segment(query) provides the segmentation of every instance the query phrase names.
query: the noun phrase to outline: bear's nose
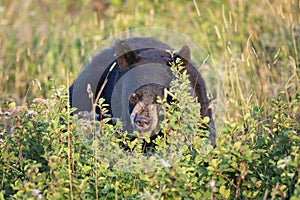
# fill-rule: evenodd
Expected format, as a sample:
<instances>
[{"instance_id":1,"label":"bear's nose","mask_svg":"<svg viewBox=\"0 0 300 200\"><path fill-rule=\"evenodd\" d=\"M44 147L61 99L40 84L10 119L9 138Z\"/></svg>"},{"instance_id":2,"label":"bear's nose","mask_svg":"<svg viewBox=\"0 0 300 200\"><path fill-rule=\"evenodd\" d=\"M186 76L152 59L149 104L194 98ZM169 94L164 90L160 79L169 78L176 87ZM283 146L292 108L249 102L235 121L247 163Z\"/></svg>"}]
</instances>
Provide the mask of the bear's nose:
<instances>
[{"instance_id":1,"label":"bear's nose","mask_svg":"<svg viewBox=\"0 0 300 200\"><path fill-rule=\"evenodd\" d=\"M137 126L145 128L145 127L149 126L150 122L150 118L148 117L136 115L134 119L134 121L136 125Z\"/></svg>"}]
</instances>

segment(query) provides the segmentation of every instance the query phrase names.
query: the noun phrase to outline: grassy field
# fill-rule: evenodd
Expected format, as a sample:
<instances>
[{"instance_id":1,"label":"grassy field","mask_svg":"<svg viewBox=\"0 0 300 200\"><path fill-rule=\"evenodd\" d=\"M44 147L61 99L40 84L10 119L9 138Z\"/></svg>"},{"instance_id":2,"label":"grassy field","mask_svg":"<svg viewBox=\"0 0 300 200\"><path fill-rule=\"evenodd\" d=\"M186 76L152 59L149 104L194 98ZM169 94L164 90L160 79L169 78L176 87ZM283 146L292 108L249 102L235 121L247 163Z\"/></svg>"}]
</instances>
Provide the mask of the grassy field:
<instances>
[{"instance_id":1,"label":"grassy field","mask_svg":"<svg viewBox=\"0 0 300 200\"><path fill-rule=\"evenodd\" d=\"M273 158L275 163L289 156L296 162L290 169L296 175L281 189L281 181L274 181L269 185L264 178L261 183L259 178L249 179L260 193L241 193L239 178L247 175L231 175L238 180L230 180L217 169L214 175L208 174L204 182L208 185L209 177L222 177L217 184L218 190L200 194L213 199L215 193L217 199L257 197L268 199L292 197L296 198L300 196L299 182L300 167L299 160L299 120L300 32L300 2L296 0L255 0L251 1L235 0L168 1L164 0L145 1L121 0L106 1L96 0L55 0L0 0L0 85L1 113L10 109L12 101L21 106L26 104L30 105L34 98L51 98L53 84L69 86L80 72L82 63L90 52L109 37L130 29L148 27L158 27L171 29L188 35L209 52L211 70L217 78L209 82L218 135L220 139L219 146L225 145L228 139L235 148L237 140L247 141L248 130L253 130L252 134L267 132L278 132L276 121L281 114L289 118L282 125L295 135L292 140L281 140L294 148L292 153L284 147L277 153L279 158ZM164 190L164 187L157 186L157 191L140 189L149 183L142 178L138 183L128 177L118 174L126 180L130 179L129 187L145 192L137 197L149 197L147 192L158 198L172 198L172 190ZM117 179L111 178L113 195L102 193L106 198L124 197L116 187ZM5 197L13 194L5 185L5 178L3 174L0 189ZM215 158L219 158L225 162L224 149L220 148L214 152ZM1 122L1 133L8 129L3 116ZM272 149L277 141L275 135L264 140L275 139ZM261 150L271 147L260 143ZM210 160L209 165L216 167L215 161ZM260 114L257 122L253 113ZM283 177L282 172L278 172L275 176ZM197 196L188 195L189 198L197 199ZM290 113L282 114L281 108ZM131 186L140 183L140 188ZM257 146L251 144L248 148ZM251 135L252 141L257 142ZM105 184L106 191L110 191ZM11 192L5 194L5 190Z\"/></svg>"},{"instance_id":2,"label":"grassy field","mask_svg":"<svg viewBox=\"0 0 300 200\"><path fill-rule=\"evenodd\" d=\"M133 28L148 27L158 27L167 28L181 32L191 37L204 47L211 55L212 62L211 67L218 76L219 80L214 83L215 91L212 96L216 101L216 111L220 102L222 106L222 115L228 119L233 120L242 115L247 106L253 104L266 104L270 98L276 97L279 91L287 91L292 94L299 88L299 45L300 41L299 12L299 1L255 1L251 2L237 1L194 1L181 2L177 1L155 1L151 4L144 1L114 1L103 4L99 1L59 1L53 2L45 0L41 1L1 1L0 17L1 23L0 36L0 73L0 96L6 99L10 97L16 99L18 103L38 97L47 97L50 79L55 79L58 85L70 83L77 77L84 58L99 44L108 37Z\"/></svg>"}]
</instances>

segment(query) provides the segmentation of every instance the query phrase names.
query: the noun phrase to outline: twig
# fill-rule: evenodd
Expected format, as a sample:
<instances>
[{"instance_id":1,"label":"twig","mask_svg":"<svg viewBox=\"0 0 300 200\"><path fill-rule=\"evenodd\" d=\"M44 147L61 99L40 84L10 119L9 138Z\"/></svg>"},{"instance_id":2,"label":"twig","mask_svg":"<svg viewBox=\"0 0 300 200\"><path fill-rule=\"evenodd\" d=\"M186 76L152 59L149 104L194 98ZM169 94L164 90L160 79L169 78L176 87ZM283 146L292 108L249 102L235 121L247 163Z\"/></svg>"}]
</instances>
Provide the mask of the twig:
<instances>
[{"instance_id":1,"label":"twig","mask_svg":"<svg viewBox=\"0 0 300 200\"><path fill-rule=\"evenodd\" d=\"M73 173L71 165L72 161L72 147L71 142L70 125L70 106L68 103L67 108L67 125L68 141L68 147L69 151L68 156L68 170L69 168L68 173L69 177L70 191L70 198L71 200L75 199L73 198L73 194L72 177L72 171ZM67 77L67 84L69 87L69 80ZM70 95L69 92L69 90L67 90L68 96Z\"/></svg>"}]
</instances>

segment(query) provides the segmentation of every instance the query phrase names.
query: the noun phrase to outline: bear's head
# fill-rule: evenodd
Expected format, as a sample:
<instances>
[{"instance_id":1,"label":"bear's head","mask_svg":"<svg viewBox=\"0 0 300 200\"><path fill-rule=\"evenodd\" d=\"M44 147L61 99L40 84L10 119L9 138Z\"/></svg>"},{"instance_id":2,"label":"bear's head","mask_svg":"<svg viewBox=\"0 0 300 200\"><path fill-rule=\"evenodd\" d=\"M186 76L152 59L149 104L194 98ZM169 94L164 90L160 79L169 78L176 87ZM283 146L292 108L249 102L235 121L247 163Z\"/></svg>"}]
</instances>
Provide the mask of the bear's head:
<instances>
[{"instance_id":1,"label":"bear's head","mask_svg":"<svg viewBox=\"0 0 300 200\"><path fill-rule=\"evenodd\" d=\"M168 84L170 79L163 81L160 79L167 79L167 71L164 75L160 70L155 73L155 69L159 66L163 66L166 68L170 68L169 63L179 58L183 61L183 66L187 66L190 58L190 51L189 47L185 46L177 53L173 57L164 49L159 49L153 48L132 50L126 41L120 41L117 43L116 50L117 62L119 70L119 74L116 79L118 81L124 74L129 74L135 70L135 76L140 76L138 69L146 66L148 70L141 75L140 80L149 79L150 81L145 81L146 84L142 84L137 88L126 95L128 108L127 112L128 112L130 120L128 120L133 128L133 129L143 133L149 132L153 134L153 132L156 128L162 116L158 116L162 107L157 102L158 97L163 98L164 90L168 88ZM131 75L130 80L125 83L121 81L120 82L130 88L130 84L133 82L137 83L136 78ZM125 91L127 88L123 88ZM156 74L161 73L160 75ZM169 102L170 98L168 98Z\"/></svg>"}]
</instances>

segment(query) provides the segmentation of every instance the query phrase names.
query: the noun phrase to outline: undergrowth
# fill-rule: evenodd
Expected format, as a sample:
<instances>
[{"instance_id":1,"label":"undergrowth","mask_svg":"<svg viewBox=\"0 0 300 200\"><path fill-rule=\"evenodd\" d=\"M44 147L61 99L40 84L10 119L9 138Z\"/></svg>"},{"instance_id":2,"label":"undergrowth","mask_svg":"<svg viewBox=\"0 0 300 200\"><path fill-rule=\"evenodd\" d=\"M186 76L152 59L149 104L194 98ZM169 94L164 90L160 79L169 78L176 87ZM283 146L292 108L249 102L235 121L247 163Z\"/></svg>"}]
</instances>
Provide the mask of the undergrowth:
<instances>
[{"instance_id":1,"label":"undergrowth","mask_svg":"<svg viewBox=\"0 0 300 200\"><path fill-rule=\"evenodd\" d=\"M296 199L300 198L299 175L300 166L299 149L299 133L300 129L299 110L300 92L288 97L284 91L272 102L272 112L267 113L262 105L257 105L250 108L244 116L244 122L236 123L226 123L221 131L221 135L214 149L207 144L205 137L205 133L197 131L202 121L194 115L195 110L200 108L189 94L189 84L186 73L181 74L174 70L177 79L172 82L170 93L179 99L180 103L164 104L166 116L161 126L165 135L155 141L157 145L154 153L146 154L141 153L142 148L138 148L140 140L150 140L146 137L129 140L126 132L121 132L121 121L114 127L105 121L86 120L69 114L73 111L69 107L66 87L62 86L57 88L54 83L51 95L48 99L35 99L30 105L19 107L13 102L7 103L6 111L1 113L0 174L0 199L124 199L237 199L275 199L279 198ZM129 145L130 149L125 151L122 144Z\"/></svg>"},{"instance_id":2,"label":"undergrowth","mask_svg":"<svg viewBox=\"0 0 300 200\"><path fill-rule=\"evenodd\" d=\"M4 0L0 2L0 144L0 199L122 199L178 199L182 198L195 199L300 199L299 131L299 86L300 8L298 0L208 1L176 1L156 0L152 2L127 0L101 1L88 0L82 1L58 0L28 1ZM72 109L68 108L67 87L78 74L80 64L90 51L109 37L130 29L153 26L167 28L187 34L208 51L211 62L201 67L200 71L208 84L208 89L212 98L211 104L217 129L218 137L216 148L212 149L208 146L202 136L207 133L192 131L200 125L192 112L197 110L199 105L192 106L193 102L184 91L186 86L175 84L173 93L182 99L182 104L172 104L166 109L170 111L161 127L166 129L165 133L183 135L188 131L192 140L184 138L180 143L180 148L175 150L176 144L162 137L156 140L158 154L140 154L142 141L150 141L147 137L130 141L128 134L120 131L122 125L119 120L114 128L104 120L99 122L81 119L70 115ZM128 151L123 150L124 145L129 147ZM180 113L181 109L191 113ZM185 131L178 127L178 121ZM172 143L172 148L165 147Z\"/></svg>"}]
</instances>

